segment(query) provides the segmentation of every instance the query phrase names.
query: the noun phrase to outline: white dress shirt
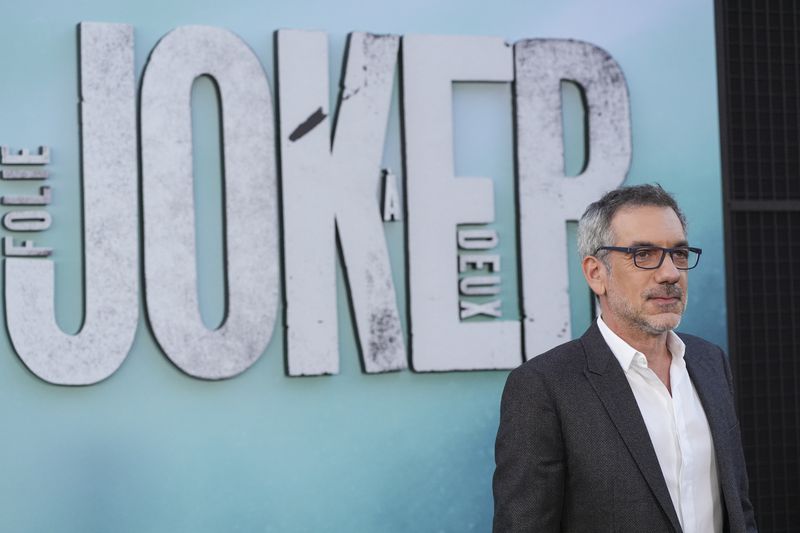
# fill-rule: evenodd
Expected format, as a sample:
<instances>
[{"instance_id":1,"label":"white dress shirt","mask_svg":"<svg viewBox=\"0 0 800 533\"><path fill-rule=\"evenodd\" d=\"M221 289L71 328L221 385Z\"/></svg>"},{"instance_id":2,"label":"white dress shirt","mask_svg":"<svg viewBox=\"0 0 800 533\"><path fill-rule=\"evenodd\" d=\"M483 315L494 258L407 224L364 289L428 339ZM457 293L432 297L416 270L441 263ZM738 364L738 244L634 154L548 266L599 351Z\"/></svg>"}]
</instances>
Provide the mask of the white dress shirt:
<instances>
[{"instance_id":1,"label":"white dress shirt","mask_svg":"<svg viewBox=\"0 0 800 533\"><path fill-rule=\"evenodd\" d=\"M721 533L723 524L716 461L710 430L702 405L688 374L684 359L685 345L673 331L668 332L667 346L672 356L670 371L671 395L664 384L648 366L646 356L629 345L617 335L598 317L597 324L606 342L619 362L630 385L652 442L676 512L685 533Z\"/></svg>"}]
</instances>

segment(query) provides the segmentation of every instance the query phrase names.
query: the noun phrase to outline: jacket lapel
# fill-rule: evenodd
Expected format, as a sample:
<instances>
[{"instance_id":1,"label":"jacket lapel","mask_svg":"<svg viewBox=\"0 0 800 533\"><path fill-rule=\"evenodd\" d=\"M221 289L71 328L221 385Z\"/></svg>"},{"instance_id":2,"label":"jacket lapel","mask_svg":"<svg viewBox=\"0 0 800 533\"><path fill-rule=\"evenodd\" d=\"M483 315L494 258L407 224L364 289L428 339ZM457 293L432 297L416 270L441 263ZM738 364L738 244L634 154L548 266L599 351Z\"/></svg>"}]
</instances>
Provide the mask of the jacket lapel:
<instances>
[{"instance_id":1,"label":"jacket lapel","mask_svg":"<svg viewBox=\"0 0 800 533\"><path fill-rule=\"evenodd\" d=\"M621 367L603 338L595 322L581 338L587 360L586 376L599 397L658 502L668 517L675 531L681 532L681 527L648 432L632 391Z\"/></svg>"},{"instance_id":2,"label":"jacket lapel","mask_svg":"<svg viewBox=\"0 0 800 533\"><path fill-rule=\"evenodd\" d=\"M703 406L712 434L717 435L721 434L730 427L723 427L729 419L723 411L725 404L714 399L724 397L729 393L722 371L711 366L711 358L699 353L688 345L684 358L688 373Z\"/></svg>"},{"instance_id":3,"label":"jacket lapel","mask_svg":"<svg viewBox=\"0 0 800 533\"><path fill-rule=\"evenodd\" d=\"M743 519L738 516L731 516L731 510L741 509L735 476L730 460L730 451L727 438L728 432L731 428L731 417L722 411L727 404L718 400L730 394L727 384L724 379L724 371L711 365L712 358L711 354L699 353L695 350L690 350L688 344L684 359L687 366L687 370L704 410L709 426L714 447L719 481L729 523L740 523Z\"/></svg>"}]
</instances>

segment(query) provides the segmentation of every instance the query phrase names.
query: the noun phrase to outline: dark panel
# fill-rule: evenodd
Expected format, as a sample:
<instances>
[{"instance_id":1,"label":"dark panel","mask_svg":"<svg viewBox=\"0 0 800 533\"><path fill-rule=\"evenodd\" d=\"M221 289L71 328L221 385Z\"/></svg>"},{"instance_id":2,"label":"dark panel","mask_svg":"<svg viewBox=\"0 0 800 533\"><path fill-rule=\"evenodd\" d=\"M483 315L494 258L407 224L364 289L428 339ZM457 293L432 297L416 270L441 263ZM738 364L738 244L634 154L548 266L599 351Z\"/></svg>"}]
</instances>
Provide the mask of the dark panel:
<instances>
[{"instance_id":1,"label":"dark panel","mask_svg":"<svg viewBox=\"0 0 800 533\"><path fill-rule=\"evenodd\" d=\"M800 92L800 4L793 1L717 0L716 5L720 100L720 114L728 292L728 321L731 356L737 389L737 400L751 484L751 493L761 531L776 532L800 532Z\"/></svg>"},{"instance_id":2,"label":"dark panel","mask_svg":"<svg viewBox=\"0 0 800 533\"><path fill-rule=\"evenodd\" d=\"M724 0L718 3L717 17L722 15L720 59L725 60L726 76L719 81L725 85L725 99L727 118L728 178L727 187L730 200L800 200L800 153L798 149L798 133L800 129L800 112L797 91L800 80L798 34L798 8L793 1L746 1Z\"/></svg>"},{"instance_id":3,"label":"dark panel","mask_svg":"<svg viewBox=\"0 0 800 533\"><path fill-rule=\"evenodd\" d=\"M800 524L800 430L798 378L800 371L798 348L800 341L800 278L796 275L800 268L800 212L734 212L731 216L732 247L729 251L735 278L729 280L735 300L729 318L735 355L734 360L740 420L751 479L752 493L762 531L799 531Z\"/></svg>"}]
</instances>

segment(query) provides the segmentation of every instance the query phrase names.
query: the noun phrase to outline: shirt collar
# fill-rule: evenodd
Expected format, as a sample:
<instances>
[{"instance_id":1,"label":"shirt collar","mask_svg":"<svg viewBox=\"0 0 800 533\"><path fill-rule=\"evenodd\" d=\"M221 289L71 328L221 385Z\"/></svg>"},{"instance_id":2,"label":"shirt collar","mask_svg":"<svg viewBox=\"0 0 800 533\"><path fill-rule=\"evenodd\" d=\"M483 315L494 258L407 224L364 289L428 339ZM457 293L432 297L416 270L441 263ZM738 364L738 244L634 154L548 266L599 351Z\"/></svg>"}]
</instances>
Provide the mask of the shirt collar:
<instances>
[{"instance_id":1,"label":"shirt collar","mask_svg":"<svg viewBox=\"0 0 800 533\"><path fill-rule=\"evenodd\" d=\"M604 339L624 371L629 370L637 355L641 355L645 362L646 357L627 343L615 333L606 325L601 316L598 316L596 323ZM667 337L667 346L673 358L673 362L677 362L680 365L684 365L685 345L675 332L670 330Z\"/></svg>"}]
</instances>

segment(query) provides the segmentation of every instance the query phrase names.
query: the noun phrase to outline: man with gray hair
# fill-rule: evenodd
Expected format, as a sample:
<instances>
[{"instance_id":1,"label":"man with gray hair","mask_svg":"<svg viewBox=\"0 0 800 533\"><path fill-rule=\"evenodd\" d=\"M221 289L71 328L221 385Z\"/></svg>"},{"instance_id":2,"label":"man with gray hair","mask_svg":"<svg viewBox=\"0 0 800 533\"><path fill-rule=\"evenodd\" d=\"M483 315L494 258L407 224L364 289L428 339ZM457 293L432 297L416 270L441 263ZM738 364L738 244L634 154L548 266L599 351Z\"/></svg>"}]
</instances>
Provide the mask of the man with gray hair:
<instances>
[{"instance_id":1,"label":"man with gray hair","mask_svg":"<svg viewBox=\"0 0 800 533\"><path fill-rule=\"evenodd\" d=\"M702 249L688 245L685 218L674 199L657 184L618 188L589 206L579 222L578 239L584 277L598 300L601 314L582 337L557 347L528 361L510 373L503 395L495 458L494 492L495 502L494 532L684 532L689 533L756 532L734 403L731 373L727 358L720 348L697 337L674 332L686 307L688 272L698 264Z\"/></svg>"}]
</instances>

